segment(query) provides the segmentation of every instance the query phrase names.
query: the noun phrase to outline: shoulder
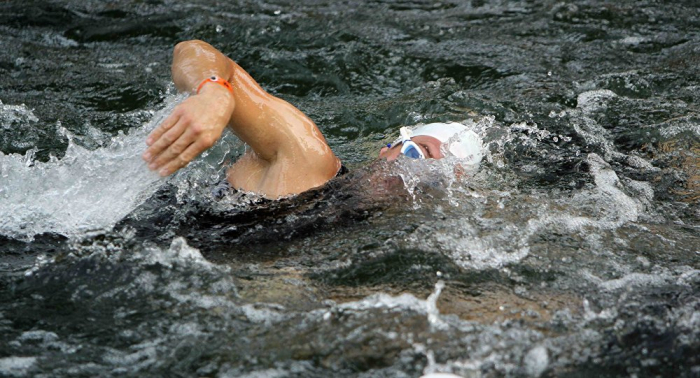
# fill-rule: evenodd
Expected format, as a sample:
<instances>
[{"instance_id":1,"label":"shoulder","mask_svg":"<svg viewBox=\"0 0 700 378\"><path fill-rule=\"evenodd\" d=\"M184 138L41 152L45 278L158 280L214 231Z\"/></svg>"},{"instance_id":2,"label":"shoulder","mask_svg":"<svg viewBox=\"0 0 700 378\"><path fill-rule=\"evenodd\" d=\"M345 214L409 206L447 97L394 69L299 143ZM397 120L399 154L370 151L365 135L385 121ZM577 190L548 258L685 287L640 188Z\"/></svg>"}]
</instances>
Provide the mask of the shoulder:
<instances>
[{"instance_id":1,"label":"shoulder","mask_svg":"<svg viewBox=\"0 0 700 378\"><path fill-rule=\"evenodd\" d=\"M342 167L340 160L335 155L327 144L318 144L317 148L311 149L304 147L295 154L281 154L276 162L289 176L290 180L293 181L306 188L302 191L321 186L336 176Z\"/></svg>"}]
</instances>

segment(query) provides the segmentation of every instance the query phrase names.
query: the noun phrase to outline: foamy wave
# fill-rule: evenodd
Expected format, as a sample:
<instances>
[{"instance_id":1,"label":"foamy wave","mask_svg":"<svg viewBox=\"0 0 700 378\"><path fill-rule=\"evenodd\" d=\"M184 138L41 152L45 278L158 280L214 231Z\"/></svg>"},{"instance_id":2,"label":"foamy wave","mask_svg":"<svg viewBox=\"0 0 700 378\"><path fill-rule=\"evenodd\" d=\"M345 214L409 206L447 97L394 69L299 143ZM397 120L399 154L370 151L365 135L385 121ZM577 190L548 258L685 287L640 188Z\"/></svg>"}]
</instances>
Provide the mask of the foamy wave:
<instances>
[{"instance_id":1,"label":"foamy wave","mask_svg":"<svg viewBox=\"0 0 700 378\"><path fill-rule=\"evenodd\" d=\"M165 108L153 114L152 120L127 135L121 134L116 136L103 148L89 150L74 143L70 134L64 130L69 139L69 145L62 159L52 158L47 162L33 161L33 149L23 156L15 154L7 155L0 153L0 233L14 238L29 239L38 234L49 232L70 236L100 229L109 228L131 211L156 190L163 181L158 175L148 170L141 158L145 145L145 137L169 112L178 100L179 96L172 96Z\"/></svg>"}]
</instances>

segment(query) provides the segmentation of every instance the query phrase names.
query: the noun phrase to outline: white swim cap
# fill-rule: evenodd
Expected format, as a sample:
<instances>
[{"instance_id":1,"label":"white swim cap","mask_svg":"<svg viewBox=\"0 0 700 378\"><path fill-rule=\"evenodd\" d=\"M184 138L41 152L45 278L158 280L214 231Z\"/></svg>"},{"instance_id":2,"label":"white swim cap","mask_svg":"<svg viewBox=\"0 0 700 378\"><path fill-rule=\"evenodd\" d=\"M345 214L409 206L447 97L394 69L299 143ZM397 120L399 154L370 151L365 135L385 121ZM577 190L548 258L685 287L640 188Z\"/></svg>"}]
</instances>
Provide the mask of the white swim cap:
<instances>
[{"instance_id":1,"label":"white swim cap","mask_svg":"<svg viewBox=\"0 0 700 378\"><path fill-rule=\"evenodd\" d=\"M482 142L480 137L473 131L469 129L464 125L459 123L449 122L451 123L432 123L415 127L412 131L412 136L417 136L424 135L434 137L442 142L445 146L445 150L458 158L473 160L478 163L482 157Z\"/></svg>"}]
</instances>

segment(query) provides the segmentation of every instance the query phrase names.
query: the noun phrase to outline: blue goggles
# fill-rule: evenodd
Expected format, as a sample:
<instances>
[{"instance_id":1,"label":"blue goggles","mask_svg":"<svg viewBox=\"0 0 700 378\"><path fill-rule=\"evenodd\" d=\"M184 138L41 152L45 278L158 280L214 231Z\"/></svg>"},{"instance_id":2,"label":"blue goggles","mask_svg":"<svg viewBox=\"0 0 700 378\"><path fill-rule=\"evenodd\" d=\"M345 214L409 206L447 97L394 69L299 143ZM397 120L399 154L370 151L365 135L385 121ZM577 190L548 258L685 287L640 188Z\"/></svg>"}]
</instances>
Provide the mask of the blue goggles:
<instances>
[{"instance_id":1,"label":"blue goggles","mask_svg":"<svg viewBox=\"0 0 700 378\"><path fill-rule=\"evenodd\" d=\"M411 140L412 134L405 126L400 129L402 147L401 148L401 153L406 156L415 159L425 159L425 156L420 148L416 143Z\"/></svg>"}]
</instances>

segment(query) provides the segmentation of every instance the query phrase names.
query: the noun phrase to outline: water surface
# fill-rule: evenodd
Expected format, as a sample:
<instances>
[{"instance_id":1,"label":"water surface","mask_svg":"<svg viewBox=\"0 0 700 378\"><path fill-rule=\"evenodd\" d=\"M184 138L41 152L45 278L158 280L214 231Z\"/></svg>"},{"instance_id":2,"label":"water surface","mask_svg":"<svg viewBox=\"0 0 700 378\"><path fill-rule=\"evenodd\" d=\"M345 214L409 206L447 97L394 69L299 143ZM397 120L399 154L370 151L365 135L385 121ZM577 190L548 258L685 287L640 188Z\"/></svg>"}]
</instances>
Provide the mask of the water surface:
<instances>
[{"instance_id":1,"label":"water surface","mask_svg":"<svg viewBox=\"0 0 700 378\"><path fill-rule=\"evenodd\" d=\"M0 331L0 376L414 377L440 372L469 377L532 376L698 376L700 372L700 76L700 11L693 1L431 1L304 2L212 1L9 1L0 3ZM174 94L169 71L172 46L184 39L205 39L245 67L266 90L295 104L316 122L351 173L320 190L268 205L218 189L224 166L242 153L245 147L231 134L186 169L166 180L149 173L140 159L145 137L183 96ZM459 181L446 176L454 161L375 163L378 148L397 136L399 125L461 120L484 138L485 155L480 168Z\"/></svg>"}]
</instances>

